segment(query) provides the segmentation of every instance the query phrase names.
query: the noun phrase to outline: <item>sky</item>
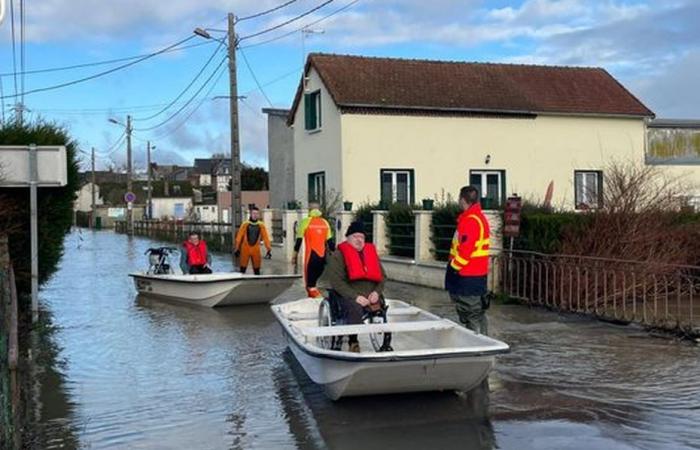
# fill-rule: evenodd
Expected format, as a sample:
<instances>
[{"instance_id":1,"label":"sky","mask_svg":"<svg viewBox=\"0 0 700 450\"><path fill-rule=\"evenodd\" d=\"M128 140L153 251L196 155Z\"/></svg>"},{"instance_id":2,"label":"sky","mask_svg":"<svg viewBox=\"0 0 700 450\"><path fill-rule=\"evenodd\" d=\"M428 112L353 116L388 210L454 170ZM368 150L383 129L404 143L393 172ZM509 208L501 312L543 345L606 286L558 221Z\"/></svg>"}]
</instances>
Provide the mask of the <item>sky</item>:
<instances>
[{"instance_id":1,"label":"sky","mask_svg":"<svg viewBox=\"0 0 700 450\"><path fill-rule=\"evenodd\" d=\"M10 16L0 24L0 90L5 118L11 117L16 92L25 92L24 101L29 119L43 118L66 127L85 153L96 147L98 169L125 164L124 125L110 123L112 117L123 124L128 114L134 118L133 148L135 168L144 170L146 141L156 145L151 158L161 164L191 165L194 158L230 152L228 104L228 77L225 47L191 33L197 27L208 28L214 38L224 37L229 11L241 19L235 26L240 41L237 62L240 119L242 160L249 164L267 167L267 136L265 107L289 108L299 82L305 53L314 52L443 60L604 67L661 118L700 118L700 0L637 1L609 0L489 0L297 0L271 13L251 18L247 17L284 4L289 0L25 0L24 71L58 68L153 53L188 38L176 48L147 59L21 75L15 83ZM15 56L17 71L21 72L19 0L13 0L15 15ZM69 84L111 69L117 70L84 82ZM302 37L302 27L314 31ZM90 161L82 154L84 169ZM71 85L42 91L61 84Z\"/></svg>"}]
</instances>

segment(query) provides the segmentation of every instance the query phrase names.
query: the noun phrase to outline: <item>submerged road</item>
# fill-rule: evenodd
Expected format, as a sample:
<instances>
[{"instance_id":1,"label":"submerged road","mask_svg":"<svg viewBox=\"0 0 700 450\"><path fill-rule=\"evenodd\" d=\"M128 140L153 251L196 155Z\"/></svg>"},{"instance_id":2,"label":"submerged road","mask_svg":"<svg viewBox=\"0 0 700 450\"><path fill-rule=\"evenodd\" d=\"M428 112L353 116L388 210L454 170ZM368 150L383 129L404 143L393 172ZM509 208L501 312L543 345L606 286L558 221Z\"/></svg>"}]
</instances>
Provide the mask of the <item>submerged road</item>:
<instances>
[{"instance_id":1,"label":"submerged road","mask_svg":"<svg viewBox=\"0 0 700 450\"><path fill-rule=\"evenodd\" d=\"M654 338L637 328L622 327L515 305L495 305L489 313L492 335L510 344L513 352L500 358L490 378L490 393L480 389L469 394L437 393L351 398L332 403L307 377L286 348L282 333L267 306L204 309L139 299L127 273L146 266L145 249L159 244L141 237L130 238L107 231L91 232L82 230L68 235L61 269L40 293L42 305L51 314L55 329L40 342L39 354L43 364L36 394L36 441L39 448L218 449L390 449L494 449L700 449L700 348L674 340ZM456 321L456 316L445 292L389 282L388 294ZM304 296L300 282L276 301L287 301ZM216 270L232 270L228 255L214 257Z\"/></svg>"}]
</instances>

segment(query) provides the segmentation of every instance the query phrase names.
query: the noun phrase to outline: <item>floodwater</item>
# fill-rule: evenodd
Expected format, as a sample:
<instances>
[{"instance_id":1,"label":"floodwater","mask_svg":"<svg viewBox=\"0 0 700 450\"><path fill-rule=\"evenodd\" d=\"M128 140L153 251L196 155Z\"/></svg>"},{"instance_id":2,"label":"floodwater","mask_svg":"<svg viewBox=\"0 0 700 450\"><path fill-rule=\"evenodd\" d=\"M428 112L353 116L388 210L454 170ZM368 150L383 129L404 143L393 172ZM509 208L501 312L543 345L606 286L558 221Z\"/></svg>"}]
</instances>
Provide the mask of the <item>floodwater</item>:
<instances>
[{"instance_id":1,"label":"floodwater","mask_svg":"<svg viewBox=\"0 0 700 450\"><path fill-rule=\"evenodd\" d=\"M39 377L36 436L38 448L219 449L390 449L530 449L700 449L700 348L674 340L651 337L638 328L617 326L515 305L495 305L490 312L492 335L511 344L513 352L500 358L489 380L490 389L478 389L470 394L436 393L350 398L332 402L308 379L287 348L280 329L267 306L204 309L139 299L126 273L145 267L144 249L156 244L145 238L131 238L109 232L75 232L68 236L62 268L41 292L42 303L52 316L56 329L39 353L56 351L55 363ZM391 282L387 294L455 320L453 308L444 292ZM299 283L276 301L300 298L304 291ZM231 270L229 259L223 255L214 258L217 270Z\"/></svg>"}]
</instances>

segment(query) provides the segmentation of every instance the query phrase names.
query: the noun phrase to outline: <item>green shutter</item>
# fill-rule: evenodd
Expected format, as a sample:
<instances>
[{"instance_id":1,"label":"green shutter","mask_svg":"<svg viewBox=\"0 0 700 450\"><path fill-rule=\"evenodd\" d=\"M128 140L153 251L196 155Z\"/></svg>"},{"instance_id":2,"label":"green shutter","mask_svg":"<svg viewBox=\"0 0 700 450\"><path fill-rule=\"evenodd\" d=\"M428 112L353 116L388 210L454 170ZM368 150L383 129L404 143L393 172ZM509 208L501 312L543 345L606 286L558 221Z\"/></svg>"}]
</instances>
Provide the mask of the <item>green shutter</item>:
<instances>
[{"instance_id":1,"label":"green shutter","mask_svg":"<svg viewBox=\"0 0 700 450\"><path fill-rule=\"evenodd\" d=\"M312 104L312 94L304 94L305 119L305 129L308 130L314 129L313 128L311 113L312 109L311 103Z\"/></svg>"},{"instance_id":2,"label":"green shutter","mask_svg":"<svg viewBox=\"0 0 700 450\"><path fill-rule=\"evenodd\" d=\"M307 188L308 188L307 200L310 202L315 201L314 182L314 174L309 174L308 177L308 184Z\"/></svg>"},{"instance_id":3,"label":"green shutter","mask_svg":"<svg viewBox=\"0 0 700 450\"><path fill-rule=\"evenodd\" d=\"M315 127L316 128L320 128L322 127L321 106L321 98L320 91L317 91L314 95L314 109L316 113L317 117L317 122L314 123Z\"/></svg>"},{"instance_id":4,"label":"green shutter","mask_svg":"<svg viewBox=\"0 0 700 450\"><path fill-rule=\"evenodd\" d=\"M413 205L414 204L416 203L415 198L415 176L414 169L410 169L409 174L410 172L409 180L410 178L409 204Z\"/></svg>"}]
</instances>

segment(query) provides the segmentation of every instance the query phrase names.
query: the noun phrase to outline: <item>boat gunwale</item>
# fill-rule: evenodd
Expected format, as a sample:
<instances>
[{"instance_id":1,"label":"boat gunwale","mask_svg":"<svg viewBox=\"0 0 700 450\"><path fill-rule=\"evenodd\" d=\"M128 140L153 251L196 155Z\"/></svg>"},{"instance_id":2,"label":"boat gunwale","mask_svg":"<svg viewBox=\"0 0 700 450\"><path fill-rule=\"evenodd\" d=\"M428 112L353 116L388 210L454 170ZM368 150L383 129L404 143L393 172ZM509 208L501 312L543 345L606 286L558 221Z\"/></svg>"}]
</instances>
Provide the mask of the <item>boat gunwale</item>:
<instances>
[{"instance_id":1,"label":"boat gunwale","mask_svg":"<svg viewBox=\"0 0 700 450\"><path fill-rule=\"evenodd\" d=\"M289 274L279 275L244 275L239 277L208 280L194 280L166 278L160 278L156 275L139 273L131 273L127 275L136 279L138 278L148 280L171 282L179 283L200 284L230 282L250 281L257 280L263 281L276 280L292 280L301 278L302 275Z\"/></svg>"},{"instance_id":2,"label":"boat gunwale","mask_svg":"<svg viewBox=\"0 0 700 450\"><path fill-rule=\"evenodd\" d=\"M299 335L294 332L290 321L283 317L280 310L284 304L272 304L271 310L286 333L300 350L314 358L318 358L348 362L373 363L411 361L429 361L442 359L467 358L475 358L510 353L511 350L508 344L486 336L487 337L506 346L505 348L498 348L491 350L445 352L428 355L423 354L413 355L398 355L394 354L385 356L381 353L368 354L364 355L347 352L319 349L319 351L314 351L313 346L308 343L302 342ZM448 319L442 318L432 313L421 309L421 311L432 317L437 321L446 321L452 323L458 330L461 326ZM399 301L408 305L413 306L404 302L399 300Z\"/></svg>"}]
</instances>

